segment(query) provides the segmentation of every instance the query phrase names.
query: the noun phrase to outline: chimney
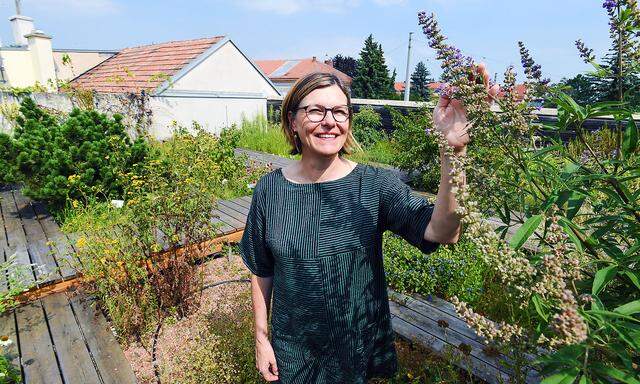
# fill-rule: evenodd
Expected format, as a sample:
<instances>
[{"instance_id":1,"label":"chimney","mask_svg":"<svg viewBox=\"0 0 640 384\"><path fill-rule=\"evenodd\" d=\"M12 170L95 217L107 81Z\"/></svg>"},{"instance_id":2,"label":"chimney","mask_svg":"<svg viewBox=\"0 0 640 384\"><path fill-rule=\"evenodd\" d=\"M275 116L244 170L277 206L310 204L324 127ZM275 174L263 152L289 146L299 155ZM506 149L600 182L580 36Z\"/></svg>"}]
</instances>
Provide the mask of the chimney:
<instances>
[{"instance_id":1,"label":"chimney","mask_svg":"<svg viewBox=\"0 0 640 384\"><path fill-rule=\"evenodd\" d=\"M313 62L317 61L316 60L316 56L313 56L312 59Z\"/></svg>"},{"instance_id":2,"label":"chimney","mask_svg":"<svg viewBox=\"0 0 640 384\"><path fill-rule=\"evenodd\" d=\"M333 61L330 59L326 59L324 62L324 64L328 65L332 67L333 67Z\"/></svg>"},{"instance_id":3,"label":"chimney","mask_svg":"<svg viewBox=\"0 0 640 384\"><path fill-rule=\"evenodd\" d=\"M28 44L27 38L24 36L34 31L34 26L33 19L29 17L21 15L15 15L10 18L15 44L19 46L24 46Z\"/></svg>"},{"instance_id":4,"label":"chimney","mask_svg":"<svg viewBox=\"0 0 640 384\"><path fill-rule=\"evenodd\" d=\"M55 67L52 50L51 37L38 30L36 30L28 34L24 37L27 39L29 52L31 53L35 80L44 86L47 85L48 80L56 81Z\"/></svg>"}]
</instances>

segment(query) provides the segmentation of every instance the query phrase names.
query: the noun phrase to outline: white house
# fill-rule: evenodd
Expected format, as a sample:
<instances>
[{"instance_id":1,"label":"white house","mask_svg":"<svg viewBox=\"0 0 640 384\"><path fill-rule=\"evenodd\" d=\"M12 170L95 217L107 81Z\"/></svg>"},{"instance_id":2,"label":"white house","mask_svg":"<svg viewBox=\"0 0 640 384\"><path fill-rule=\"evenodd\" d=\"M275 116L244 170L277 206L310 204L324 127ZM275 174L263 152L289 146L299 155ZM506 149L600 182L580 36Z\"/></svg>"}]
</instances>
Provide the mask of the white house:
<instances>
[{"instance_id":1,"label":"white house","mask_svg":"<svg viewBox=\"0 0 640 384\"><path fill-rule=\"evenodd\" d=\"M160 140L171 135L171 126L174 121L183 126L190 126L194 120L210 132L219 133L223 127L241 122L242 118L252 119L257 115L267 115L267 99L280 96L279 92L266 76L228 37L220 36L210 38L162 43L124 49L105 61L72 80L71 85L106 93L136 93L145 92L149 94L152 113L151 134Z\"/></svg>"}]
</instances>

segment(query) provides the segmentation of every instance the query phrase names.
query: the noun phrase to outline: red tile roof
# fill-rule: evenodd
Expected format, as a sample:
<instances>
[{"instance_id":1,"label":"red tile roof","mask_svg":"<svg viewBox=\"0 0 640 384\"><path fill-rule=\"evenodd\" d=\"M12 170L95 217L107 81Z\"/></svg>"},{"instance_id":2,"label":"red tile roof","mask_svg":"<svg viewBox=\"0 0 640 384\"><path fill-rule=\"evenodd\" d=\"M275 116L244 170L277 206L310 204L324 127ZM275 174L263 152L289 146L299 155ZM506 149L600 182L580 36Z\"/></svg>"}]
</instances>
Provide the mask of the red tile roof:
<instances>
[{"instance_id":1,"label":"red tile roof","mask_svg":"<svg viewBox=\"0 0 640 384\"><path fill-rule=\"evenodd\" d=\"M71 81L71 86L87 89L93 89L99 92L140 92L141 90L152 91L169 78L213 45L222 40L224 36L162 43L124 49L95 67L83 73Z\"/></svg>"},{"instance_id":2,"label":"red tile roof","mask_svg":"<svg viewBox=\"0 0 640 384\"><path fill-rule=\"evenodd\" d=\"M315 57L295 60L260 60L254 61L258 66L272 81L287 82L294 82L310 73L323 72L333 73L344 82L346 86L350 86L352 81L351 77L340 71L334 68L331 64L319 61Z\"/></svg>"},{"instance_id":3,"label":"red tile roof","mask_svg":"<svg viewBox=\"0 0 640 384\"><path fill-rule=\"evenodd\" d=\"M405 83L403 82L395 82L394 85L394 90L399 93L404 92L405 88Z\"/></svg>"}]
</instances>

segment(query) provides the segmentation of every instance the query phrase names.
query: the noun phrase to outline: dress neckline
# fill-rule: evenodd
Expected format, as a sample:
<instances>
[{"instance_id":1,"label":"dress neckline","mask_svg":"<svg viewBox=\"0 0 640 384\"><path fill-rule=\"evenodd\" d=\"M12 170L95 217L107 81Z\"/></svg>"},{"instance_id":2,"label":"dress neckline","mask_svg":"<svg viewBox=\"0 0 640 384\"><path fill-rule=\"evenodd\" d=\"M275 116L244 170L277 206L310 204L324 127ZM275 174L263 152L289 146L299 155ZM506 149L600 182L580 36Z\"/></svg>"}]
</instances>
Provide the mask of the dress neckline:
<instances>
[{"instance_id":1,"label":"dress neckline","mask_svg":"<svg viewBox=\"0 0 640 384\"><path fill-rule=\"evenodd\" d=\"M292 186L304 188L305 187L319 185L328 185L347 180L356 175L356 171L361 167L361 163L356 163L355 167L346 175L336 179L326 181L307 183L297 183L290 180L285 177L282 171L282 168L277 168L276 172L284 181L287 184Z\"/></svg>"}]
</instances>

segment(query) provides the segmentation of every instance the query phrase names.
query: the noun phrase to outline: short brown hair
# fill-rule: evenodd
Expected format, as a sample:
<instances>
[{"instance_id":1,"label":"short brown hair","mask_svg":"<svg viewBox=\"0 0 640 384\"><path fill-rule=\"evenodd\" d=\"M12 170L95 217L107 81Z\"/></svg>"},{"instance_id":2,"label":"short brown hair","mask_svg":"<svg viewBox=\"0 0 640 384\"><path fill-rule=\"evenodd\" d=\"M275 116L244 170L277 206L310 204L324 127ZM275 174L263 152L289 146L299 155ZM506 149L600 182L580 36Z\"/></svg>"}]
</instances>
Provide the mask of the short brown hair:
<instances>
[{"instance_id":1,"label":"short brown hair","mask_svg":"<svg viewBox=\"0 0 640 384\"><path fill-rule=\"evenodd\" d=\"M290 152L293 155L300 153L297 149L294 135L289 123L289 112L295 114L300 103L308 94L317 89L337 85L345 95L350 112L352 112L351 99L348 91L342 82L336 75L329 73L312 73L298 80L287 93L282 104L281 115L281 121L284 134L292 148ZM339 150L339 155L351 154L354 148L359 148L358 144L354 138L351 129L353 113L349 113L349 126L346 140L344 146ZM299 141L297 145L302 145Z\"/></svg>"}]
</instances>

